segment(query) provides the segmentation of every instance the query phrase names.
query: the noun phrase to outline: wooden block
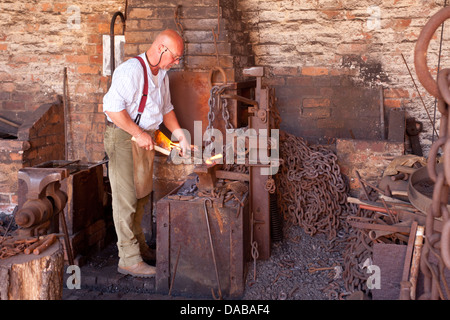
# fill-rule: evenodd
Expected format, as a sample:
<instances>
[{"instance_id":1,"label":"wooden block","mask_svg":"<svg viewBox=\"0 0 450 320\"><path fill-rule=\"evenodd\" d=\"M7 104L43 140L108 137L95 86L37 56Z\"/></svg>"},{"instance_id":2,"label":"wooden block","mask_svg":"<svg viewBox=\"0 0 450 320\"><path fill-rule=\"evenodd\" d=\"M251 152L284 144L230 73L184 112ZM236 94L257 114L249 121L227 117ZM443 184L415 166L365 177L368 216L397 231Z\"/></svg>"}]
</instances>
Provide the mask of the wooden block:
<instances>
[{"instance_id":1,"label":"wooden block","mask_svg":"<svg viewBox=\"0 0 450 320\"><path fill-rule=\"evenodd\" d=\"M64 256L64 253L58 240L39 255L29 254L21 254L5 259L0 259L0 300L62 300Z\"/></svg>"}]
</instances>

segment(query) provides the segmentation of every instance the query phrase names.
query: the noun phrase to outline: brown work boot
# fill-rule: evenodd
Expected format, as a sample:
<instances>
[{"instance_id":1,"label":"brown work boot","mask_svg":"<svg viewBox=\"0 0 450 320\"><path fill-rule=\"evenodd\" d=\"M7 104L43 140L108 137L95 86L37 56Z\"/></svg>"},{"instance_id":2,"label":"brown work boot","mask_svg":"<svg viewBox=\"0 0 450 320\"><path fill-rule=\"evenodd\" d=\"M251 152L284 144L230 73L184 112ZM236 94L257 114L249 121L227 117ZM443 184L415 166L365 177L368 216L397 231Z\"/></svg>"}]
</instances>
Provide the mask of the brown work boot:
<instances>
[{"instance_id":1,"label":"brown work boot","mask_svg":"<svg viewBox=\"0 0 450 320\"><path fill-rule=\"evenodd\" d=\"M142 249L140 250L142 259L146 261L155 261L156 259L156 254L155 250L148 247L144 248L146 249Z\"/></svg>"},{"instance_id":2,"label":"brown work boot","mask_svg":"<svg viewBox=\"0 0 450 320\"><path fill-rule=\"evenodd\" d=\"M141 277L150 278L155 276L156 272L156 268L145 263L145 262L142 261L132 266L126 267L118 267L118 272L122 274L129 275L136 277Z\"/></svg>"}]
</instances>

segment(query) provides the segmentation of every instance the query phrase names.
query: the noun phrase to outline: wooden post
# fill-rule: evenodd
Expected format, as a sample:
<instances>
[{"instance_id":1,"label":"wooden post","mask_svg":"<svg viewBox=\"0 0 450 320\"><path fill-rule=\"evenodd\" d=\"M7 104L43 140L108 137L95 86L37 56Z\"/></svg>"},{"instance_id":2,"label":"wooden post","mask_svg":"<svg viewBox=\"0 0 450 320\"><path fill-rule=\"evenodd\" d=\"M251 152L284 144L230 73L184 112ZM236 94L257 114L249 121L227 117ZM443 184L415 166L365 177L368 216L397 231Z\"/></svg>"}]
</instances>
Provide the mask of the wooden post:
<instances>
[{"instance_id":1,"label":"wooden post","mask_svg":"<svg viewBox=\"0 0 450 320\"><path fill-rule=\"evenodd\" d=\"M64 252L58 240L44 251L38 255L32 254L21 254L5 259L0 259L0 300L58 300L62 299L64 260Z\"/></svg>"},{"instance_id":2,"label":"wooden post","mask_svg":"<svg viewBox=\"0 0 450 320\"><path fill-rule=\"evenodd\" d=\"M411 300L415 300L416 298L417 278L419 273L421 252L423 244L424 232L424 226L418 226L417 228L415 241L414 244L414 250L411 264L410 275L411 288L410 293Z\"/></svg>"}]
</instances>

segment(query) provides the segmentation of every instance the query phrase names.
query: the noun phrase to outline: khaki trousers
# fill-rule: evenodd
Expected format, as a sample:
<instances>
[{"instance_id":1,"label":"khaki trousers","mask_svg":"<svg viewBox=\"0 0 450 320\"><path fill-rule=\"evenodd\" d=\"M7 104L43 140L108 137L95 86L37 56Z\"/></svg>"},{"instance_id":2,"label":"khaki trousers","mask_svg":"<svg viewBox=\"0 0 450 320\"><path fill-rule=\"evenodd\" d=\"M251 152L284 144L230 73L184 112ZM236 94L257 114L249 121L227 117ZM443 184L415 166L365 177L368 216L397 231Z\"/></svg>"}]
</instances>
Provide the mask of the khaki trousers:
<instances>
[{"instance_id":1,"label":"khaki trousers","mask_svg":"<svg viewBox=\"0 0 450 320\"><path fill-rule=\"evenodd\" d=\"M108 169L110 184L111 184L113 217L116 233L120 267L128 267L143 261L141 254L141 250L149 249L145 239L141 224L144 213L144 208L149 199L149 195L141 199L136 199L136 195L133 174L133 160L131 140L131 135L119 128L107 126L105 131L104 142L105 150L109 158Z\"/></svg>"}]
</instances>

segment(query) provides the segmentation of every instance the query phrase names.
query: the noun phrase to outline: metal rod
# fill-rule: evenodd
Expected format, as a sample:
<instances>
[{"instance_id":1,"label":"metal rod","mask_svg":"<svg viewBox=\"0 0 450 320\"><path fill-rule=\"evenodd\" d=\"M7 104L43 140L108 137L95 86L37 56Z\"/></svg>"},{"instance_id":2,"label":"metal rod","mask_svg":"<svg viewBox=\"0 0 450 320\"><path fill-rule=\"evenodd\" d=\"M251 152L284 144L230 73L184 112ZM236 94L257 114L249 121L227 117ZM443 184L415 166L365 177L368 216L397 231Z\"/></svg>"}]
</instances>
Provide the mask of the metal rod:
<instances>
[{"instance_id":1,"label":"metal rod","mask_svg":"<svg viewBox=\"0 0 450 320\"><path fill-rule=\"evenodd\" d=\"M60 216L61 218L63 231L64 235L64 239L66 247L68 259L70 265L74 265L74 260L72 248L70 242L70 240L67 225L65 217L64 210L61 210L60 212Z\"/></svg>"},{"instance_id":2,"label":"metal rod","mask_svg":"<svg viewBox=\"0 0 450 320\"><path fill-rule=\"evenodd\" d=\"M364 184L358 171L356 171L357 178L360 184L361 188L363 191L368 201L369 200L370 202L370 198L368 192L365 187L365 184Z\"/></svg>"},{"instance_id":3,"label":"metal rod","mask_svg":"<svg viewBox=\"0 0 450 320\"><path fill-rule=\"evenodd\" d=\"M405 58L403 54L401 54L401 55L406 66L408 70L410 76L412 80L417 92L419 96L423 106L427 114L434 131L437 137L439 137L439 136L436 130L435 126L427 109L415 81L412 75L408 65Z\"/></svg>"},{"instance_id":4,"label":"metal rod","mask_svg":"<svg viewBox=\"0 0 450 320\"><path fill-rule=\"evenodd\" d=\"M67 163L63 164L60 165L55 168L62 168L70 165L81 161L82 160L73 160L75 161L71 161Z\"/></svg>"},{"instance_id":5,"label":"metal rod","mask_svg":"<svg viewBox=\"0 0 450 320\"><path fill-rule=\"evenodd\" d=\"M441 58L442 47L443 39L444 25L444 21L442 24L440 40L439 49L438 61L437 72L437 76L439 75ZM434 105L434 109L433 120L435 123L436 119L436 113L437 103L437 99L435 96ZM445 0L444 5L445 8L447 5L447 0ZM434 142L434 131L432 137L432 142Z\"/></svg>"},{"instance_id":6,"label":"metal rod","mask_svg":"<svg viewBox=\"0 0 450 320\"><path fill-rule=\"evenodd\" d=\"M170 286L168 295L169 295L170 297L173 286L177 270L177 268L179 260L181 248L181 244L178 249L177 257L176 262L175 264L173 273Z\"/></svg>"},{"instance_id":7,"label":"metal rod","mask_svg":"<svg viewBox=\"0 0 450 320\"><path fill-rule=\"evenodd\" d=\"M63 84L63 96L64 116L64 125L65 145L65 160L68 160L68 124L69 120L68 95L68 84L67 67L64 67Z\"/></svg>"},{"instance_id":8,"label":"metal rod","mask_svg":"<svg viewBox=\"0 0 450 320\"><path fill-rule=\"evenodd\" d=\"M123 30L125 33L125 19L124 15L120 12L116 12L113 16L111 21L110 28L110 56L111 78L113 74L115 69L115 38L114 29L115 21L118 15L120 17L123 25Z\"/></svg>"},{"instance_id":9,"label":"metal rod","mask_svg":"<svg viewBox=\"0 0 450 320\"><path fill-rule=\"evenodd\" d=\"M5 118L1 116L0 117L0 121L5 123L16 128L19 128L20 126L20 125Z\"/></svg>"},{"instance_id":10,"label":"metal rod","mask_svg":"<svg viewBox=\"0 0 450 320\"><path fill-rule=\"evenodd\" d=\"M213 205L212 200L208 198L206 198L204 202L204 209L207 227L211 249L214 265L217 283L218 285L218 289L219 295L218 299L222 300L222 294L219 277L216 260L215 256L215 252L213 243L211 231L209 222L207 206L206 205L207 202L210 202L211 208ZM211 290L212 294L214 298L215 299L217 299L212 288Z\"/></svg>"},{"instance_id":11,"label":"metal rod","mask_svg":"<svg viewBox=\"0 0 450 320\"><path fill-rule=\"evenodd\" d=\"M381 137L384 141L386 138L385 121L384 102L383 87L380 87L380 121Z\"/></svg>"}]
</instances>

